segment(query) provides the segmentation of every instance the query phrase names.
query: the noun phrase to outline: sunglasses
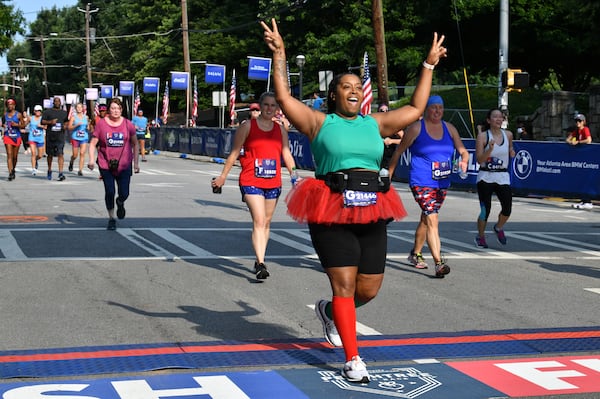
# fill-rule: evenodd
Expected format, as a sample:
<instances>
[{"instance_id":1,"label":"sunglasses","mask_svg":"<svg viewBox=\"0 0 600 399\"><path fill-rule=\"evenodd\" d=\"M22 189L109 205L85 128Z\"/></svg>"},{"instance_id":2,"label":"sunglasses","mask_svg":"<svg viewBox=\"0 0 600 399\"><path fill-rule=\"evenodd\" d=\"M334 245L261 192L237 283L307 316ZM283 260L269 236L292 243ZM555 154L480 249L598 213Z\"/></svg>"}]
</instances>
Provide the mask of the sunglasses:
<instances>
[{"instance_id":1,"label":"sunglasses","mask_svg":"<svg viewBox=\"0 0 600 399\"><path fill-rule=\"evenodd\" d=\"M577 119L576 120L577 123L582 122L583 122L583 120Z\"/></svg>"}]
</instances>

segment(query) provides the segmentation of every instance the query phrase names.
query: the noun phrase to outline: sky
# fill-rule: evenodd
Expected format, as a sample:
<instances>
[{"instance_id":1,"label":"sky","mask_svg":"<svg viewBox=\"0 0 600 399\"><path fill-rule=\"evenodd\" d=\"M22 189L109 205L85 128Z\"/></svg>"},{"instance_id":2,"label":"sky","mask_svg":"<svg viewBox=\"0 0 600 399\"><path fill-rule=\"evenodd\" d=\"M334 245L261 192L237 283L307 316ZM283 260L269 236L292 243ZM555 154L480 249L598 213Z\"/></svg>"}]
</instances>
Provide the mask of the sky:
<instances>
[{"instance_id":1,"label":"sky","mask_svg":"<svg viewBox=\"0 0 600 399\"><path fill-rule=\"evenodd\" d=\"M37 17L38 12L44 9L50 9L55 6L58 8L68 7L77 5L77 0L14 0L10 1L6 1L6 4L13 5L23 13L27 23L33 22ZM4 54L0 59L0 74L9 71L6 57ZM17 38L16 41L21 41L23 38ZM28 31L27 27L26 31Z\"/></svg>"}]
</instances>

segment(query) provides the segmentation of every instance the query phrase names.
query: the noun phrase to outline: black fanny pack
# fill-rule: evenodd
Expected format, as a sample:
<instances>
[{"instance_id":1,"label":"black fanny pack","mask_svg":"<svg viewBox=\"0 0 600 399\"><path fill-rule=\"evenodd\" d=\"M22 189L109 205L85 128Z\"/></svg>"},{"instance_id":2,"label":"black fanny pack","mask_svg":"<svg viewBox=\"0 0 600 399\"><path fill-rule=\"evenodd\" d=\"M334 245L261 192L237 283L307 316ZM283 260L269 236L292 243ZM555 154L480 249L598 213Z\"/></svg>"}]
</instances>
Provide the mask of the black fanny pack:
<instances>
[{"instance_id":1,"label":"black fanny pack","mask_svg":"<svg viewBox=\"0 0 600 399\"><path fill-rule=\"evenodd\" d=\"M509 170L506 168L490 168L486 166L480 166L479 170L490 172L506 172Z\"/></svg>"},{"instance_id":2,"label":"black fanny pack","mask_svg":"<svg viewBox=\"0 0 600 399\"><path fill-rule=\"evenodd\" d=\"M390 187L390 180L389 176L379 176L379 174L375 172L365 171L356 171L350 170L348 171L331 172L325 175L317 176L318 179L324 180L325 184L329 187L332 192L342 192L346 190L369 192L387 192Z\"/></svg>"}]
</instances>

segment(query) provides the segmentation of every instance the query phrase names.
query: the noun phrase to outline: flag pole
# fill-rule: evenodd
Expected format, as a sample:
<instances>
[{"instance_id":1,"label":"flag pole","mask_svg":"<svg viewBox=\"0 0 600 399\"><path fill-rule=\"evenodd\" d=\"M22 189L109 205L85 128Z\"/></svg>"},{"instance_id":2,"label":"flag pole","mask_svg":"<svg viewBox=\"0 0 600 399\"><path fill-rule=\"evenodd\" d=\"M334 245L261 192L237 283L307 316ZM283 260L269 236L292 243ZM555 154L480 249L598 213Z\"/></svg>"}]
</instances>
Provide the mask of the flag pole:
<instances>
[{"instance_id":1,"label":"flag pole","mask_svg":"<svg viewBox=\"0 0 600 399\"><path fill-rule=\"evenodd\" d=\"M160 78L156 78L158 79L156 95L155 117L155 121L157 124L158 125L159 116L158 115L158 110L160 91Z\"/></svg>"}]
</instances>

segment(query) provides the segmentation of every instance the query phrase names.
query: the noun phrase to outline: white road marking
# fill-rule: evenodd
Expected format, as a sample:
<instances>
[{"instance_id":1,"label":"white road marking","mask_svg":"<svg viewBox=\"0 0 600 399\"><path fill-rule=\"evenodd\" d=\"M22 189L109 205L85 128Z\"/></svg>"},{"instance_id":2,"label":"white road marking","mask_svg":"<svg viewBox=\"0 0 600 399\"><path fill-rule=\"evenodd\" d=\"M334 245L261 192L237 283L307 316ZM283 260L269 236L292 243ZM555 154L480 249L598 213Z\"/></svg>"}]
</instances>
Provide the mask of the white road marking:
<instances>
[{"instance_id":1,"label":"white road marking","mask_svg":"<svg viewBox=\"0 0 600 399\"><path fill-rule=\"evenodd\" d=\"M593 293L600 294L600 288L584 288L584 290L588 291Z\"/></svg>"},{"instance_id":2,"label":"white road marking","mask_svg":"<svg viewBox=\"0 0 600 399\"><path fill-rule=\"evenodd\" d=\"M144 167L140 168L140 174L156 175L160 175L173 176L178 175L178 173L168 172L163 170L155 169L151 169L143 168Z\"/></svg>"},{"instance_id":3,"label":"white road marking","mask_svg":"<svg viewBox=\"0 0 600 399\"><path fill-rule=\"evenodd\" d=\"M26 255L22 252L17 241L16 241L14 237L9 230L0 229L0 250L6 259L7 258L13 260L22 260L27 259Z\"/></svg>"},{"instance_id":4,"label":"white road marking","mask_svg":"<svg viewBox=\"0 0 600 399\"><path fill-rule=\"evenodd\" d=\"M168 229L164 228L157 228L150 230L152 231L165 240L186 251L192 254L197 257L201 257L203 258L210 257L214 258L216 255L199 247L175 234L171 233Z\"/></svg>"},{"instance_id":5,"label":"white road marking","mask_svg":"<svg viewBox=\"0 0 600 399\"><path fill-rule=\"evenodd\" d=\"M600 245L596 245L592 242L583 242L569 239L571 232L546 232L512 231L506 234L510 241L517 241L541 245L567 252L557 254L551 251L544 251L532 245L529 250L511 252L511 245L506 246L506 251L490 248L486 249L476 248L474 244L442 237L444 255L447 259L476 260L560 260L567 259L596 260L600 259ZM231 231L251 231L251 228L180 228L176 227L157 228L150 227L129 229L119 228L118 232L136 245L148 251L150 255L137 257L122 257L127 260L140 259L208 259L219 258L235 260L240 259L254 259L254 253L242 253L227 255L216 255L194 243L186 241L177 235L177 231L213 232L219 234ZM271 229L271 239L293 249L289 254L269 255L269 259L307 259L314 260L318 258L311 244L310 236L306 228L292 229ZM14 261L26 259L32 261L47 261L47 257L37 257L27 258L10 232L17 231L34 233L41 231L101 231L105 228L65 227L39 227L35 228L15 227L8 230L2 230L0 237L0 249L4 257L0 257L0 262ZM190 255L176 256L150 239L146 239L135 232L151 231L170 243L190 253ZM388 232L389 238L412 244L414 231L395 229ZM390 260L405 260L408 253L395 251L392 247L388 254ZM70 257L66 253L63 259L74 260L100 260L107 258L103 256L95 257ZM599 233L587 233L584 235L596 237ZM277 234L284 231L286 235ZM474 232L467 231L470 236Z\"/></svg>"},{"instance_id":6,"label":"white road marking","mask_svg":"<svg viewBox=\"0 0 600 399\"><path fill-rule=\"evenodd\" d=\"M312 254L315 252L312 246L305 245L297 241L295 241L280 235L272 231L271 231L270 235L270 239L271 239L285 245L306 253L308 254Z\"/></svg>"},{"instance_id":7,"label":"white road marking","mask_svg":"<svg viewBox=\"0 0 600 399\"><path fill-rule=\"evenodd\" d=\"M356 329L357 333L364 336L381 335L383 334L379 332L378 331L361 323L357 322L356 323ZM314 311L316 305L312 304L306 305Z\"/></svg>"},{"instance_id":8,"label":"white road marking","mask_svg":"<svg viewBox=\"0 0 600 399\"><path fill-rule=\"evenodd\" d=\"M134 244L148 252L153 255L159 257L165 257L168 259L173 259L178 257L163 248L159 247L155 244L136 233L133 229L129 228L118 228L117 232Z\"/></svg>"}]
</instances>

